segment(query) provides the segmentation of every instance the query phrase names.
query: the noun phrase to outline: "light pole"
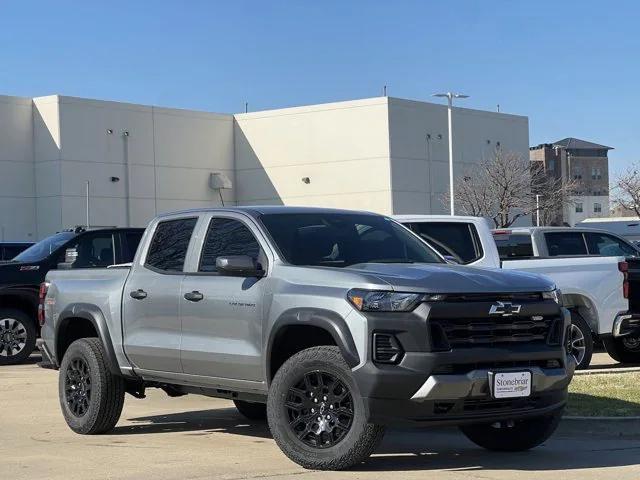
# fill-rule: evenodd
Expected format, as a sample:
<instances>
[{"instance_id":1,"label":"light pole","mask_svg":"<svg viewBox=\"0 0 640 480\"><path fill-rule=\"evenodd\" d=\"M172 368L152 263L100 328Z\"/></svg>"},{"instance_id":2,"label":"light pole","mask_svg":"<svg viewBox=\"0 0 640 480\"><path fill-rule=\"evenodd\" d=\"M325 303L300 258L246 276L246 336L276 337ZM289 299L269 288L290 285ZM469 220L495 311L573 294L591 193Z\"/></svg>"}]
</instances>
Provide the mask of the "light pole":
<instances>
[{"instance_id":1,"label":"light pole","mask_svg":"<svg viewBox=\"0 0 640 480\"><path fill-rule=\"evenodd\" d=\"M431 94L435 97L446 97L448 102L448 139L449 161L450 198L450 214L455 216L454 201L454 187L453 164L453 150L452 127L452 103L454 98L461 98L459 99L469 98L469 95L448 92L446 93L441 93Z\"/></svg>"}]
</instances>

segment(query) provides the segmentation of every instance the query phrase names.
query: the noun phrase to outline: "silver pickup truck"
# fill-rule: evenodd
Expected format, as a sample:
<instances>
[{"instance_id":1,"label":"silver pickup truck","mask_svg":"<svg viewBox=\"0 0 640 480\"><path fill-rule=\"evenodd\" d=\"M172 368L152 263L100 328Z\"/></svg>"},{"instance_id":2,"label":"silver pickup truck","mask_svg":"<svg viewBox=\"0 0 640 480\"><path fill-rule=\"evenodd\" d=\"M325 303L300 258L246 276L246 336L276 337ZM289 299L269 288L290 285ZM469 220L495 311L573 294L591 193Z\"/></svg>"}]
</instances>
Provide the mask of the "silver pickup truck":
<instances>
[{"instance_id":1,"label":"silver pickup truck","mask_svg":"<svg viewBox=\"0 0 640 480\"><path fill-rule=\"evenodd\" d=\"M63 415L71 429L84 435L111 431L121 415L125 392L141 399L147 387L162 388L172 397L191 393L233 399L240 413L253 420L266 417L276 442L287 456L307 469L341 469L359 463L374 451L387 425L457 425L474 443L492 450L515 451L530 449L550 437L559 422L576 362L564 349L571 316L559 305L554 283L535 274L493 271L449 264L421 238L390 218L370 213L291 207L250 207L191 211L159 216L148 225L133 263L116 268L49 272L44 288L41 350L48 366L60 369L59 392Z\"/></svg>"}]
</instances>

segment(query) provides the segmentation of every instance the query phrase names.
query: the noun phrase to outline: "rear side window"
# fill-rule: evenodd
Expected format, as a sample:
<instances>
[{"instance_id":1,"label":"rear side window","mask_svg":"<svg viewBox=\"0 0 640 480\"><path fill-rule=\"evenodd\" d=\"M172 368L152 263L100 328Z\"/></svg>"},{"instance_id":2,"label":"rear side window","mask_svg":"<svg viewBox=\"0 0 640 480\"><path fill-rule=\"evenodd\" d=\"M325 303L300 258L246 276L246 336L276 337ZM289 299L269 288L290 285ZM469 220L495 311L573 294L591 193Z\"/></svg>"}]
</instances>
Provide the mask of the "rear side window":
<instances>
[{"instance_id":1,"label":"rear side window","mask_svg":"<svg viewBox=\"0 0 640 480\"><path fill-rule=\"evenodd\" d=\"M483 252L480 244L475 226L469 223L438 222L428 223L415 223L405 224L429 243L444 256L450 256L456 259L460 263L465 264L470 263L482 258Z\"/></svg>"},{"instance_id":2,"label":"rear side window","mask_svg":"<svg viewBox=\"0 0 640 480\"><path fill-rule=\"evenodd\" d=\"M169 272L182 272L189 244L197 220L195 217L161 222L157 226L148 251L145 265L154 269Z\"/></svg>"},{"instance_id":3,"label":"rear side window","mask_svg":"<svg viewBox=\"0 0 640 480\"><path fill-rule=\"evenodd\" d=\"M213 218L210 222L202 253L199 270L201 272L216 272L216 258L224 256L231 256L244 255L249 256L257 260L260 253L260 247L258 242L248 227L241 222L237 220L229 218Z\"/></svg>"},{"instance_id":4,"label":"rear side window","mask_svg":"<svg viewBox=\"0 0 640 480\"><path fill-rule=\"evenodd\" d=\"M581 232L547 232L545 236L549 256L580 255L587 255L588 253L585 241Z\"/></svg>"},{"instance_id":5,"label":"rear side window","mask_svg":"<svg viewBox=\"0 0 640 480\"><path fill-rule=\"evenodd\" d=\"M530 234L508 234L494 233L494 239L501 259L529 258L534 256L532 242Z\"/></svg>"},{"instance_id":6,"label":"rear side window","mask_svg":"<svg viewBox=\"0 0 640 480\"><path fill-rule=\"evenodd\" d=\"M0 259L7 260L11 260L20 253L25 250L27 246L25 245L24 247L18 246L4 246L3 248L2 255Z\"/></svg>"}]
</instances>

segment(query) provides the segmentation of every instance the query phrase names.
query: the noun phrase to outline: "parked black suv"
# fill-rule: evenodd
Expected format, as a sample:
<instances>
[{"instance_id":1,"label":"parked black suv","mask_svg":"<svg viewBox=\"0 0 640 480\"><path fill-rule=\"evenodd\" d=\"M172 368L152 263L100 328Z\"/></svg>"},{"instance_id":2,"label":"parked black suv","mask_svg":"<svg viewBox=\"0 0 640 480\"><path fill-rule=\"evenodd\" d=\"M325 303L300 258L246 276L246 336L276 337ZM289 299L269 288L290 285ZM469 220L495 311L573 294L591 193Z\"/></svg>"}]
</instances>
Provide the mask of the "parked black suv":
<instances>
[{"instance_id":1,"label":"parked black suv","mask_svg":"<svg viewBox=\"0 0 640 480\"><path fill-rule=\"evenodd\" d=\"M144 230L137 228L111 228L89 229L78 227L72 230L59 232L33 245L19 254L9 262L0 263L0 365L20 363L33 352L40 328L38 320L39 288L49 270L60 268L89 268L102 267L132 261Z\"/></svg>"},{"instance_id":2,"label":"parked black suv","mask_svg":"<svg viewBox=\"0 0 640 480\"><path fill-rule=\"evenodd\" d=\"M30 247L35 243L32 242L0 242L0 262L5 261L9 261L19 254L23 251Z\"/></svg>"}]
</instances>

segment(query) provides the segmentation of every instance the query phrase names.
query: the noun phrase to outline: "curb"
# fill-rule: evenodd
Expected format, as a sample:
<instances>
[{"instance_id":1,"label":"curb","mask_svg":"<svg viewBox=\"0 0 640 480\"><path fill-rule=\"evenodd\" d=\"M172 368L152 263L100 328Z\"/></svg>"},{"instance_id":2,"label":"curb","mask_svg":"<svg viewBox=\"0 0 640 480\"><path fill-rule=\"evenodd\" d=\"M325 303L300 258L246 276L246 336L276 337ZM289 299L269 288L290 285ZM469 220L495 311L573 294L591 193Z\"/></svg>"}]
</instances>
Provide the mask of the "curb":
<instances>
[{"instance_id":1,"label":"curb","mask_svg":"<svg viewBox=\"0 0 640 480\"><path fill-rule=\"evenodd\" d=\"M620 368L612 368L598 369L576 370L574 373L575 376L586 375L609 374L637 372L640 372L640 367L622 367Z\"/></svg>"},{"instance_id":2,"label":"curb","mask_svg":"<svg viewBox=\"0 0 640 480\"><path fill-rule=\"evenodd\" d=\"M612 421L616 422L623 421L640 421L640 416L619 417L599 416L563 416L561 420L582 421Z\"/></svg>"}]
</instances>

